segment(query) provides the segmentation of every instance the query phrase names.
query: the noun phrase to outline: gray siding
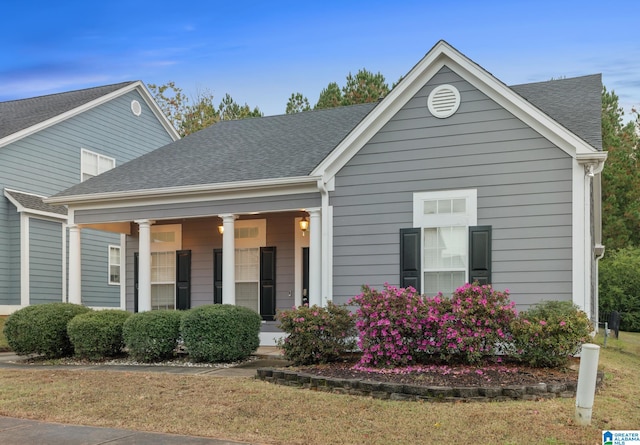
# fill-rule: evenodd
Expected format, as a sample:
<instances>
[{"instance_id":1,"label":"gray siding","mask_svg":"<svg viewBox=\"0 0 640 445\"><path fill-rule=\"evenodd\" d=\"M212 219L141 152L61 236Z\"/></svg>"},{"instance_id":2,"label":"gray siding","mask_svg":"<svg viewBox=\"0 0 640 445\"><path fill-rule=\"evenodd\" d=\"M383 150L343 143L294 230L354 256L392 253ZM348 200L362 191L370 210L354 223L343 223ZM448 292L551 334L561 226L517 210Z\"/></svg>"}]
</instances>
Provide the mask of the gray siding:
<instances>
[{"instance_id":1,"label":"gray siding","mask_svg":"<svg viewBox=\"0 0 640 445\"><path fill-rule=\"evenodd\" d=\"M29 225L29 237L30 263L29 273L30 289L30 304L36 304L63 301L63 290L62 245L62 225L58 222L30 218Z\"/></svg>"},{"instance_id":2,"label":"gray siding","mask_svg":"<svg viewBox=\"0 0 640 445\"><path fill-rule=\"evenodd\" d=\"M0 147L0 191L6 187L47 196L52 195L80 181L80 154L82 148L115 158L116 166L173 141L137 91L133 91L6 146ZM19 258L19 218L14 216L15 209L4 196L0 194L0 253L0 287L0 304L19 304L19 269L15 270L16 258ZM83 264L91 270L106 269L106 254L94 257L93 247L89 243L87 252L83 251ZM93 293L96 286L102 288L97 294L110 291L104 279L93 282L87 281L94 274L90 272L82 285ZM142 114L138 118L131 113L130 104L134 98L142 104ZM100 264L89 264L93 256ZM98 300L106 302L103 295Z\"/></svg>"},{"instance_id":3,"label":"gray siding","mask_svg":"<svg viewBox=\"0 0 640 445\"><path fill-rule=\"evenodd\" d=\"M445 67L381 129L336 176L336 191L330 195L334 211L334 300L340 303L359 293L362 283L381 288L385 282L397 285L399 281L399 229L413 226L413 192L474 188L478 190L478 225L493 225L493 285L498 289L508 288L517 304L522 308L543 299L571 299L571 232L572 162L571 158L450 70ZM458 112L448 119L438 119L431 116L426 106L427 96L434 87L444 83L454 84L461 92L461 104Z\"/></svg>"},{"instance_id":4,"label":"gray siding","mask_svg":"<svg viewBox=\"0 0 640 445\"><path fill-rule=\"evenodd\" d=\"M81 234L82 255L81 260L82 266L82 303L89 306L104 307L119 307L120 303L120 286L116 285L108 285L108 263L109 245L120 245L120 236L117 234L109 233L88 229L82 229Z\"/></svg>"}]
</instances>

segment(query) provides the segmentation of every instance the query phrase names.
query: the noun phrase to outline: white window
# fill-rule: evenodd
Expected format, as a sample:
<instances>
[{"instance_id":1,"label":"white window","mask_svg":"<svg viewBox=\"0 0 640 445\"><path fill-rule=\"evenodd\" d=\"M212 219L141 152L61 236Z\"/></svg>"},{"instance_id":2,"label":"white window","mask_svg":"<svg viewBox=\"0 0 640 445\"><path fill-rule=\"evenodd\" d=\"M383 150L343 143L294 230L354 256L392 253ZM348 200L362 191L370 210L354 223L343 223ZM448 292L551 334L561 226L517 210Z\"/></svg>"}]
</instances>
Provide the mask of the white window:
<instances>
[{"instance_id":1,"label":"white window","mask_svg":"<svg viewBox=\"0 0 640 445\"><path fill-rule=\"evenodd\" d=\"M262 219L256 220L244 220L236 221L234 229L235 251L236 305L246 307L260 313L259 300L260 268L260 247L266 246L266 220Z\"/></svg>"},{"instance_id":2,"label":"white window","mask_svg":"<svg viewBox=\"0 0 640 445\"><path fill-rule=\"evenodd\" d=\"M109 285L120 285L121 269L121 248L118 246L114 246L110 245L109 248L108 266L109 280Z\"/></svg>"},{"instance_id":3,"label":"white window","mask_svg":"<svg viewBox=\"0 0 640 445\"><path fill-rule=\"evenodd\" d=\"M81 149L81 181L85 181L90 178L107 171L115 167L115 159L95 153L85 149Z\"/></svg>"},{"instance_id":4,"label":"white window","mask_svg":"<svg viewBox=\"0 0 640 445\"><path fill-rule=\"evenodd\" d=\"M155 225L151 227L151 310L168 309L175 309L176 252L181 249L181 225Z\"/></svg>"},{"instance_id":5,"label":"white window","mask_svg":"<svg viewBox=\"0 0 640 445\"><path fill-rule=\"evenodd\" d=\"M477 225L477 190L458 190L418 193L414 194L414 227L422 228L422 293L433 296L439 292L449 296L454 290L468 281L468 250L469 227Z\"/></svg>"}]
</instances>

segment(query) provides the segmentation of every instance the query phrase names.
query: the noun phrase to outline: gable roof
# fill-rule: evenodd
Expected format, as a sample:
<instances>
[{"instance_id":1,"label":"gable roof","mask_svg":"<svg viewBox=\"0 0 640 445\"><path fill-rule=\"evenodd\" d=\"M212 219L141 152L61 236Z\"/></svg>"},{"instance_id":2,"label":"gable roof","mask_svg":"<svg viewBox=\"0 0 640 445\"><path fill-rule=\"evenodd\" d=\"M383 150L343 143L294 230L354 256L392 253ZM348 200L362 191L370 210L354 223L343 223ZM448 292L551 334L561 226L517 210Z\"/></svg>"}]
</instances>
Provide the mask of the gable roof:
<instances>
[{"instance_id":1,"label":"gable roof","mask_svg":"<svg viewBox=\"0 0 640 445\"><path fill-rule=\"evenodd\" d=\"M44 196L37 195L4 188L4 195L12 202L19 212L27 211L32 213L50 216L62 219L65 219L67 215L67 208L64 206L47 204L43 202Z\"/></svg>"},{"instance_id":2,"label":"gable roof","mask_svg":"<svg viewBox=\"0 0 640 445\"><path fill-rule=\"evenodd\" d=\"M521 85L510 88L445 42L441 40L403 79L384 99L376 103L313 111L294 114L221 122L64 191L49 200L58 203L98 199L158 195L175 192L222 190L227 183L249 188L261 185L260 181L299 178L314 181L321 179L327 184L347 161L444 66L448 66L502 106L570 154L591 156L601 148L600 134L601 82L599 75Z\"/></svg>"},{"instance_id":3,"label":"gable roof","mask_svg":"<svg viewBox=\"0 0 640 445\"><path fill-rule=\"evenodd\" d=\"M129 81L120 83L18 100L0 102L0 146L5 145L77 114L85 110L132 90L137 89L171 136L175 141L180 137L168 121L144 86L141 81Z\"/></svg>"}]
</instances>

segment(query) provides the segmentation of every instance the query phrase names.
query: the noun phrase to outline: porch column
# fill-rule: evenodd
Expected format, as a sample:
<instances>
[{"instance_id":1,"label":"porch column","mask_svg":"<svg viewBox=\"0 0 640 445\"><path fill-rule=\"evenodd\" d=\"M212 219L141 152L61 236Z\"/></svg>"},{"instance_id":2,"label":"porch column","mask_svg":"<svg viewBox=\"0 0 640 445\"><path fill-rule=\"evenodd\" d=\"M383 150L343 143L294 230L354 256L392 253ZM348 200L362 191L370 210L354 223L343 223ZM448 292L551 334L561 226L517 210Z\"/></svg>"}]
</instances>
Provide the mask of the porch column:
<instances>
[{"instance_id":1,"label":"porch column","mask_svg":"<svg viewBox=\"0 0 640 445\"><path fill-rule=\"evenodd\" d=\"M138 312L151 311L151 226L153 222L149 220L136 220L135 222L139 227L139 248L138 281Z\"/></svg>"},{"instance_id":2,"label":"porch column","mask_svg":"<svg viewBox=\"0 0 640 445\"><path fill-rule=\"evenodd\" d=\"M222 304L236 305L235 290L235 236L234 223L236 216L232 214L224 214L220 216L223 222L223 246L222 253L223 259L222 276Z\"/></svg>"},{"instance_id":3,"label":"porch column","mask_svg":"<svg viewBox=\"0 0 640 445\"><path fill-rule=\"evenodd\" d=\"M69 230L69 278L68 301L69 303L82 304L81 291L81 228L77 225L73 224L68 226Z\"/></svg>"},{"instance_id":4,"label":"porch column","mask_svg":"<svg viewBox=\"0 0 640 445\"><path fill-rule=\"evenodd\" d=\"M309 209L308 212L310 216L309 233L310 231L309 246L309 306L313 305L322 306L322 276L321 272L322 256L322 248L321 250L322 240L321 213L320 209Z\"/></svg>"}]
</instances>

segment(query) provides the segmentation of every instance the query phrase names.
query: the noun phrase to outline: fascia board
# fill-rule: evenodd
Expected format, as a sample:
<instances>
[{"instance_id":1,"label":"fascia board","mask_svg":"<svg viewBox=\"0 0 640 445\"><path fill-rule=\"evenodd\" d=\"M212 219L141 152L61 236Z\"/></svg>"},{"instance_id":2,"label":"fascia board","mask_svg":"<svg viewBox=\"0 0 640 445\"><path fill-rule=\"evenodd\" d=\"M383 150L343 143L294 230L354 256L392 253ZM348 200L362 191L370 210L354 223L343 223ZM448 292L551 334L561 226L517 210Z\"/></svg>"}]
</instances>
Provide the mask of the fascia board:
<instances>
[{"instance_id":1,"label":"fascia board","mask_svg":"<svg viewBox=\"0 0 640 445\"><path fill-rule=\"evenodd\" d=\"M153 100L149 103L150 94L143 85L141 81L136 81L124 87L102 96L73 109L55 116L51 118L7 136L0 140L0 148L14 142L73 117L127 93L134 90L138 90L158 118L158 107ZM179 138L174 128L170 125L165 117L161 122L171 136Z\"/></svg>"},{"instance_id":2,"label":"fascia board","mask_svg":"<svg viewBox=\"0 0 640 445\"><path fill-rule=\"evenodd\" d=\"M44 199L45 203L71 206L75 209L116 207L125 207L156 204L166 204L184 202L198 202L210 200L220 200L272 196L276 195L308 193L318 191L317 186L318 177L305 176L290 178L235 182L218 184L207 184L196 186L191 186L103 193L84 195L55 197Z\"/></svg>"},{"instance_id":3,"label":"fascia board","mask_svg":"<svg viewBox=\"0 0 640 445\"><path fill-rule=\"evenodd\" d=\"M136 81L136 87L141 95L156 117L160 122L170 136L174 141L180 139L180 135L177 131L169 121L166 115L162 111L153 97L146 86L140 81Z\"/></svg>"},{"instance_id":4,"label":"fascia board","mask_svg":"<svg viewBox=\"0 0 640 445\"><path fill-rule=\"evenodd\" d=\"M445 42L441 40L370 113L352 131L310 174L323 177L325 182L330 180L430 79L445 65L451 69L478 89L568 154L573 157L580 153L585 154L598 153L598 150L548 116L481 67Z\"/></svg>"}]
</instances>

